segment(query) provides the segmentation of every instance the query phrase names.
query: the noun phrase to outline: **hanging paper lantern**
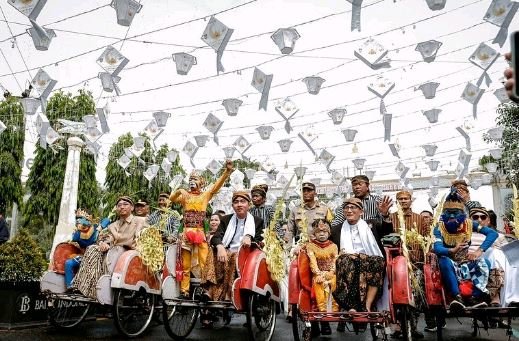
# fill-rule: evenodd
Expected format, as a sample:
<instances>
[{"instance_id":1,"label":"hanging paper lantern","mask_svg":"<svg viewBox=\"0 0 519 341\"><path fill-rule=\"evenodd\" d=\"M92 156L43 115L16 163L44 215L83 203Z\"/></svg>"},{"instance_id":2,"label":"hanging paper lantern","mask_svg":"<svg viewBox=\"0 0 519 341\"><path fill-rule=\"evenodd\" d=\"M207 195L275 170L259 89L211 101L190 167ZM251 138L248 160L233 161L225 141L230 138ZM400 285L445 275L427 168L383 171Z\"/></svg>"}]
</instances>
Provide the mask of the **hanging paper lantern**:
<instances>
[{"instance_id":1,"label":"hanging paper lantern","mask_svg":"<svg viewBox=\"0 0 519 341\"><path fill-rule=\"evenodd\" d=\"M431 157L435 155L437 148L438 148L436 144L426 144L421 146L424 150L427 157Z\"/></svg>"},{"instance_id":2,"label":"hanging paper lantern","mask_svg":"<svg viewBox=\"0 0 519 341\"><path fill-rule=\"evenodd\" d=\"M504 128L503 126L497 126L497 127L489 129L488 132L487 132L490 138L495 141L496 140L501 140L503 136Z\"/></svg>"},{"instance_id":3,"label":"hanging paper lantern","mask_svg":"<svg viewBox=\"0 0 519 341\"><path fill-rule=\"evenodd\" d=\"M435 82L426 82L428 83L421 84L419 87L415 88L415 92L417 90L421 90L423 94L426 99L431 99L435 97L436 92L437 88L439 85L439 83Z\"/></svg>"},{"instance_id":4,"label":"hanging paper lantern","mask_svg":"<svg viewBox=\"0 0 519 341\"><path fill-rule=\"evenodd\" d=\"M290 28L279 28L271 37L271 38L279 48L282 54L290 54L293 50L295 46L295 42L300 38L300 36L296 29Z\"/></svg>"},{"instance_id":5,"label":"hanging paper lantern","mask_svg":"<svg viewBox=\"0 0 519 341\"><path fill-rule=\"evenodd\" d=\"M138 136L133 138L133 144L130 148L130 150L134 156L139 157L141 157L140 156L144 150L145 146L145 138L142 136Z\"/></svg>"},{"instance_id":6,"label":"hanging paper lantern","mask_svg":"<svg viewBox=\"0 0 519 341\"><path fill-rule=\"evenodd\" d=\"M169 161L167 157L163 158L161 166L161 167L166 174L167 175L169 175L170 172L172 167L172 163Z\"/></svg>"},{"instance_id":7,"label":"hanging paper lantern","mask_svg":"<svg viewBox=\"0 0 519 341\"><path fill-rule=\"evenodd\" d=\"M115 91L117 95L120 95L120 90L117 84L120 80L121 78L117 76L118 77L113 77L110 73L104 72L98 74L98 78L100 79L102 84L103 90L107 92L111 92Z\"/></svg>"},{"instance_id":8,"label":"hanging paper lantern","mask_svg":"<svg viewBox=\"0 0 519 341\"><path fill-rule=\"evenodd\" d=\"M226 111L229 116L236 116L238 113L239 108L243 103L244 102L240 100L235 98L231 98L223 100L222 104L224 107Z\"/></svg>"},{"instance_id":9,"label":"hanging paper lantern","mask_svg":"<svg viewBox=\"0 0 519 341\"><path fill-rule=\"evenodd\" d=\"M471 149L470 137L466 131L465 131L464 127L458 126L460 127L456 127L456 129L464 138L466 142L466 149L470 151Z\"/></svg>"},{"instance_id":10,"label":"hanging paper lantern","mask_svg":"<svg viewBox=\"0 0 519 341\"><path fill-rule=\"evenodd\" d=\"M234 153L236 149L234 148L236 147L229 146L231 147L226 147L222 148L224 152L225 156L226 159L228 160L232 159Z\"/></svg>"},{"instance_id":11,"label":"hanging paper lantern","mask_svg":"<svg viewBox=\"0 0 519 341\"><path fill-rule=\"evenodd\" d=\"M267 110L268 98L271 85L273 79L273 75L268 75L266 74L256 67L255 67L251 84L257 91L261 93L261 97L259 105L259 109Z\"/></svg>"},{"instance_id":12,"label":"hanging paper lantern","mask_svg":"<svg viewBox=\"0 0 519 341\"><path fill-rule=\"evenodd\" d=\"M421 175L421 170L419 169L417 164L415 162L415 168L412 173L412 176L415 177L420 177Z\"/></svg>"},{"instance_id":13,"label":"hanging paper lantern","mask_svg":"<svg viewBox=\"0 0 519 341\"><path fill-rule=\"evenodd\" d=\"M463 172L466 172L468 169L470 162L472 154L470 152L465 149L461 149L459 155L458 159L458 163L461 164L462 168L463 168Z\"/></svg>"},{"instance_id":14,"label":"hanging paper lantern","mask_svg":"<svg viewBox=\"0 0 519 341\"><path fill-rule=\"evenodd\" d=\"M361 12L362 4L363 0L346 0L352 4L352 9L351 14L352 12L351 23L351 31L358 30L360 33L361 27Z\"/></svg>"},{"instance_id":15,"label":"hanging paper lantern","mask_svg":"<svg viewBox=\"0 0 519 341\"><path fill-rule=\"evenodd\" d=\"M357 158L352 160L353 163L355 168L358 170L362 170L366 161L366 159L361 158Z\"/></svg>"},{"instance_id":16,"label":"hanging paper lantern","mask_svg":"<svg viewBox=\"0 0 519 341\"><path fill-rule=\"evenodd\" d=\"M94 142L98 140L102 135L101 131L96 127L91 127L93 128L87 128L86 134L84 135L90 142Z\"/></svg>"},{"instance_id":17,"label":"hanging paper lantern","mask_svg":"<svg viewBox=\"0 0 519 341\"><path fill-rule=\"evenodd\" d=\"M420 52L424 61L428 63L430 63L434 61L436 57L438 51L442 44L441 42L434 40L428 40L430 41L422 42L418 43L415 49L416 51Z\"/></svg>"},{"instance_id":18,"label":"hanging paper lantern","mask_svg":"<svg viewBox=\"0 0 519 341\"><path fill-rule=\"evenodd\" d=\"M328 113L328 116L331 117L334 125L339 125L342 123L343 119L347 112L346 109L334 109Z\"/></svg>"},{"instance_id":19,"label":"hanging paper lantern","mask_svg":"<svg viewBox=\"0 0 519 341\"><path fill-rule=\"evenodd\" d=\"M493 94L495 95L498 100L502 103L506 103L511 101L511 100L507 93L505 88L503 86L502 88L496 89Z\"/></svg>"},{"instance_id":20,"label":"hanging paper lantern","mask_svg":"<svg viewBox=\"0 0 519 341\"><path fill-rule=\"evenodd\" d=\"M299 166L294 168L294 171L298 179L302 179L306 173L307 169L307 167Z\"/></svg>"},{"instance_id":21,"label":"hanging paper lantern","mask_svg":"<svg viewBox=\"0 0 519 341\"><path fill-rule=\"evenodd\" d=\"M501 28L492 43L498 43L500 47L503 47L508 35L508 30L509 26L519 7L518 2L507 0L493 0L483 18L486 21Z\"/></svg>"},{"instance_id":22,"label":"hanging paper lantern","mask_svg":"<svg viewBox=\"0 0 519 341\"><path fill-rule=\"evenodd\" d=\"M194 136L195 141L198 147L204 147L206 144L209 138L207 135L196 135L198 136Z\"/></svg>"},{"instance_id":23,"label":"hanging paper lantern","mask_svg":"<svg viewBox=\"0 0 519 341\"><path fill-rule=\"evenodd\" d=\"M366 64L373 69L377 69L385 65L389 62L389 59L387 58L388 50L379 43L370 37L368 40L367 40L354 51L354 55Z\"/></svg>"},{"instance_id":24,"label":"hanging paper lantern","mask_svg":"<svg viewBox=\"0 0 519 341\"><path fill-rule=\"evenodd\" d=\"M400 158L399 154L400 146L398 143L388 143L388 147L389 147L392 154L394 156L398 158Z\"/></svg>"},{"instance_id":25,"label":"hanging paper lantern","mask_svg":"<svg viewBox=\"0 0 519 341\"><path fill-rule=\"evenodd\" d=\"M198 147L191 142L189 141L187 141L182 150L182 151L190 157L190 159L192 159L198 150Z\"/></svg>"},{"instance_id":26,"label":"hanging paper lantern","mask_svg":"<svg viewBox=\"0 0 519 341\"><path fill-rule=\"evenodd\" d=\"M391 130L392 118L392 114L383 114L382 123L383 121L384 131L384 141L388 141L391 140Z\"/></svg>"},{"instance_id":27,"label":"hanging paper lantern","mask_svg":"<svg viewBox=\"0 0 519 341\"><path fill-rule=\"evenodd\" d=\"M267 140L270 138L271 132L275 129L271 126L260 126L256 128L262 140Z\"/></svg>"},{"instance_id":28,"label":"hanging paper lantern","mask_svg":"<svg viewBox=\"0 0 519 341\"><path fill-rule=\"evenodd\" d=\"M334 161L335 157L335 156L330 153L325 149L323 149L320 154L319 156L319 160L324 164L327 169L329 168L330 164Z\"/></svg>"},{"instance_id":29,"label":"hanging paper lantern","mask_svg":"<svg viewBox=\"0 0 519 341\"><path fill-rule=\"evenodd\" d=\"M178 156L178 151L174 150L170 150L166 155L167 158L170 163L175 163Z\"/></svg>"},{"instance_id":30,"label":"hanging paper lantern","mask_svg":"<svg viewBox=\"0 0 519 341\"><path fill-rule=\"evenodd\" d=\"M325 79L316 76L312 76L310 77L305 77L302 81L306 84L308 93L312 94L313 95L317 95L319 92L323 83L325 82Z\"/></svg>"},{"instance_id":31,"label":"hanging paper lantern","mask_svg":"<svg viewBox=\"0 0 519 341\"><path fill-rule=\"evenodd\" d=\"M219 162L213 159L206 167L213 175L213 176L217 175L222 166Z\"/></svg>"},{"instance_id":32,"label":"hanging paper lantern","mask_svg":"<svg viewBox=\"0 0 519 341\"><path fill-rule=\"evenodd\" d=\"M441 10L444 8L447 0L426 0L427 4L430 9L434 11Z\"/></svg>"},{"instance_id":33,"label":"hanging paper lantern","mask_svg":"<svg viewBox=\"0 0 519 341\"><path fill-rule=\"evenodd\" d=\"M354 129L343 129L342 132L343 133L345 138L347 142L353 142L358 131Z\"/></svg>"},{"instance_id":34,"label":"hanging paper lantern","mask_svg":"<svg viewBox=\"0 0 519 341\"><path fill-rule=\"evenodd\" d=\"M116 11L117 18L117 22L119 25L129 27L131 24L135 15L135 14L139 13L143 6L138 2L134 0L112 0L111 7L113 7Z\"/></svg>"},{"instance_id":35,"label":"hanging paper lantern","mask_svg":"<svg viewBox=\"0 0 519 341\"><path fill-rule=\"evenodd\" d=\"M429 122L433 124L438 122L439 114L443 111L440 109L429 109L431 110L423 111L422 111L424 116L426 116L426 117Z\"/></svg>"},{"instance_id":36,"label":"hanging paper lantern","mask_svg":"<svg viewBox=\"0 0 519 341\"><path fill-rule=\"evenodd\" d=\"M278 143L280 147L282 152L288 152L292 143L293 142L289 139L284 139L279 141L278 142Z\"/></svg>"},{"instance_id":37,"label":"hanging paper lantern","mask_svg":"<svg viewBox=\"0 0 519 341\"><path fill-rule=\"evenodd\" d=\"M153 164L149 166L143 174L143 175L148 181L152 181L157 175L160 168L157 164Z\"/></svg>"},{"instance_id":38,"label":"hanging paper lantern","mask_svg":"<svg viewBox=\"0 0 519 341\"><path fill-rule=\"evenodd\" d=\"M499 54L496 50L484 43L481 43L475 51L471 55L469 58L469 61L483 70L483 72L481 76L475 85L481 85L484 79L485 79L487 87L491 84L491 79L487 72L488 70L497 59Z\"/></svg>"},{"instance_id":39,"label":"hanging paper lantern","mask_svg":"<svg viewBox=\"0 0 519 341\"><path fill-rule=\"evenodd\" d=\"M335 170L331 172L331 181L334 185L338 185L343 182L344 178L344 176L339 172Z\"/></svg>"},{"instance_id":40,"label":"hanging paper lantern","mask_svg":"<svg viewBox=\"0 0 519 341\"><path fill-rule=\"evenodd\" d=\"M224 68L221 62L221 58L234 30L229 28L213 16L212 15L205 29L201 38L205 43L215 50L217 54L217 73L224 72Z\"/></svg>"},{"instance_id":41,"label":"hanging paper lantern","mask_svg":"<svg viewBox=\"0 0 519 341\"><path fill-rule=\"evenodd\" d=\"M489 162L485 164L485 167L489 173L493 174L497 172L498 166L498 164L493 162Z\"/></svg>"},{"instance_id":42,"label":"hanging paper lantern","mask_svg":"<svg viewBox=\"0 0 519 341\"><path fill-rule=\"evenodd\" d=\"M155 140L163 131L163 129L160 129L157 124L155 120L151 120L149 124L145 127L144 132L151 140Z\"/></svg>"},{"instance_id":43,"label":"hanging paper lantern","mask_svg":"<svg viewBox=\"0 0 519 341\"><path fill-rule=\"evenodd\" d=\"M407 167L400 161L399 161L395 169L396 174L398 175L400 179L404 179L406 175L409 170L409 167Z\"/></svg>"},{"instance_id":44,"label":"hanging paper lantern","mask_svg":"<svg viewBox=\"0 0 519 341\"><path fill-rule=\"evenodd\" d=\"M37 110L41 103L41 101L37 99L31 98L21 98L20 101L23 107L24 111L26 115L31 116L35 114Z\"/></svg>"},{"instance_id":45,"label":"hanging paper lantern","mask_svg":"<svg viewBox=\"0 0 519 341\"><path fill-rule=\"evenodd\" d=\"M129 60L121 54L118 50L111 46L108 46L97 60L97 63L107 72L113 76L117 76L124 67L128 64Z\"/></svg>"},{"instance_id":46,"label":"hanging paper lantern","mask_svg":"<svg viewBox=\"0 0 519 341\"><path fill-rule=\"evenodd\" d=\"M193 65L197 65L197 61L196 57L186 53L181 52L183 53L175 53L171 56L175 62L176 66L177 74L182 75L187 75Z\"/></svg>"},{"instance_id":47,"label":"hanging paper lantern","mask_svg":"<svg viewBox=\"0 0 519 341\"><path fill-rule=\"evenodd\" d=\"M85 124L87 129L89 128L93 128L97 126L97 122L94 115L84 115L82 118L82 119Z\"/></svg>"},{"instance_id":48,"label":"hanging paper lantern","mask_svg":"<svg viewBox=\"0 0 519 341\"><path fill-rule=\"evenodd\" d=\"M475 177L471 179L470 183L471 189L472 187L475 191L476 190L483 185L483 181L482 177Z\"/></svg>"},{"instance_id":49,"label":"hanging paper lantern","mask_svg":"<svg viewBox=\"0 0 519 341\"><path fill-rule=\"evenodd\" d=\"M57 81L50 78L50 77L43 69L39 69L37 73L31 82L32 87L38 92L40 98L45 99L47 98L57 83Z\"/></svg>"},{"instance_id":50,"label":"hanging paper lantern","mask_svg":"<svg viewBox=\"0 0 519 341\"><path fill-rule=\"evenodd\" d=\"M285 127L284 125L285 131L289 134L292 130L292 128L289 120L296 114L299 110L296 105L291 99L287 97L282 101L278 103L275 107L276 112L285 120Z\"/></svg>"},{"instance_id":51,"label":"hanging paper lantern","mask_svg":"<svg viewBox=\"0 0 519 341\"><path fill-rule=\"evenodd\" d=\"M439 166L440 162L436 160L430 160L426 162L426 165L429 167L430 171L437 171L437 170Z\"/></svg>"},{"instance_id":52,"label":"hanging paper lantern","mask_svg":"<svg viewBox=\"0 0 519 341\"><path fill-rule=\"evenodd\" d=\"M366 170L364 173L368 178L370 181L373 180L374 176L375 176L376 172L375 170Z\"/></svg>"},{"instance_id":53,"label":"hanging paper lantern","mask_svg":"<svg viewBox=\"0 0 519 341\"><path fill-rule=\"evenodd\" d=\"M477 106L479 102L485 91L477 86L473 84L470 82L468 82L462 94L461 98L465 99L465 100L473 105L473 117L477 119Z\"/></svg>"},{"instance_id":54,"label":"hanging paper lantern","mask_svg":"<svg viewBox=\"0 0 519 341\"><path fill-rule=\"evenodd\" d=\"M85 151L91 154L96 158L101 148L101 145L97 142L86 141Z\"/></svg>"},{"instance_id":55,"label":"hanging paper lantern","mask_svg":"<svg viewBox=\"0 0 519 341\"><path fill-rule=\"evenodd\" d=\"M181 184L183 180L183 176L181 175L175 175L168 185L172 190L173 191L175 191Z\"/></svg>"},{"instance_id":56,"label":"hanging paper lantern","mask_svg":"<svg viewBox=\"0 0 519 341\"><path fill-rule=\"evenodd\" d=\"M391 90L395 87L395 83L382 76L378 76L375 80L368 85L368 89L376 95L381 99L380 104L380 114L382 115L387 114L387 110L384 101L384 99Z\"/></svg>"},{"instance_id":57,"label":"hanging paper lantern","mask_svg":"<svg viewBox=\"0 0 519 341\"><path fill-rule=\"evenodd\" d=\"M130 158L124 154L118 159L117 160L117 164L123 168L121 169L126 169L130 164Z\"/></svg>"},{"instance_id":58,"label":"hanging paper lantern","mask_svg":"<svg viewBox=\"0 0 519 341\"><path fill-rule=\"evenodd\" d=\"M209 132L213 133L213 138L214 142L218 145L219 144L217 134L220 129L222 126L223 122L210 112L203 123L203 125Z\"/></svg>"},{"instance_id":59,"label":"hanging paper lantern","mask_svg":"<svg viewBox=\"0 0 519 341\"><path fill-rule=\"evenodd\" d=\"M24 15L28 17L30 20L35 21L38 16L48 0L9 0L8 3Z\"/></svg>"},{"instance_id":60,"label":"hanging paper lantern","mask_svg":"<svg viewBox=\"0 0 519 341\"><path fill-rule=\"evenodd\" d=\"M57 141L63 137L57 133L52 127L49 127L47 130L46 137L46 141L48 145L52 145Z\"/></svg>"},{"instance_id":61,"label":"hanging paper lantern","mask_svg":"<svg viewBox=\"0 0 519 341\"><path fill-rule=\"evenodd\" d=\"M163 111L158 111L160 112L155 112L152 114L156 122L158 127L161 128L165 127L167 123L168 118L172 115L171 114Z\"/></svg>"},{"instance_id":62,"label":"hanging paper lantern","mask_svg":"<svg viewBox=\"0 0 519 341\"><path fill-rule=\"evenodd\" d=\"M47 51L53 38L57 36L54 30L45 28L42 27L35 22L31 20L32 28L27 29L28 34L30 35L34 45L37 50L42 51Z\"/></svg>"},{"instance_id":63,"label":"hanging paper lantern","mask_svg":"<svg viewBox=\"0 0 519 341\"><path fill-rule=\"evenodd\" d=\"M255 174L256 174L256 170L250 168L246 168L248 169L244 169L246 170L244 171L248 179L251 180L253 179Z\"/></svg>"},{"instance_id":64,"label":"hanging paper lantern","mask_svg":"<svg viewBox=\"0 0 519 341\"><path fill-rule=\"evenodd\" d=\"M278 177L277 182L278 187L283 188L287 185L289 180L283 175L282 175Z\"/></svg>"},{"instance_id":65,"label":"hanging paper lantern","mask_svg":"<svg viewBox=\"0 0 519 341\"><path fill-rule=\"evenodd\" d=\"M496 148L494 149L490 149L489 152L492 157L497 160L501 159L502 157L503 152L503 148Z\"/></svg>"},{"instance_id":66,"label":"hanging paper lantern","mask_svg":"<svg viewBox=\"0 0 519 341\"><path fill-rule=\"evenodd\" d=\"M110 111L108 104L108 103L102 108L96 108L96 113L100 123L102 133L107 133L110 131L107 120L107 116L109 115Z\"/></svg>"}]
</instances>

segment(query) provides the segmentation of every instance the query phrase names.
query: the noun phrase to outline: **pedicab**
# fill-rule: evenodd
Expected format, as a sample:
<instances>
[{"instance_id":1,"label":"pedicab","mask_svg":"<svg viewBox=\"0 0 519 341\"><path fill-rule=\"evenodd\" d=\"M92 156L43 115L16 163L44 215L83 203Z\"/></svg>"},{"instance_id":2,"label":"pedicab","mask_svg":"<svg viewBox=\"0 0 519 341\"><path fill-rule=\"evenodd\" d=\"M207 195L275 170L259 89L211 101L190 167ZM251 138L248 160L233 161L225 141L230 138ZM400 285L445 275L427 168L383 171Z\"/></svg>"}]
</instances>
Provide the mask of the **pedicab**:
<instances>
[{"instance_id":1,"label":"pedicab","mask_svg":"<svg viewBox=\"0 0 519 341\"><path fill-rule=\"evenodd\" d=\"M389 310L366 312L320 312L316 311L315 301L312 297L311 291L312 285L312 274L308 255L302 250L291 263L289 271L289 295L288 299L292 310L292 328L295 341L306 341L311 339L311 322L345 322L348 330L357 333L364 331L368 323L373 340L380 338L387 341L390 332L390 323L400 323L404 340L411 340L411 328L409 316L415 305L407 264L407 260L403 255L401 247L393 245L389 246L384 245L386 260L386 271L387 279L384 283L388 290Z\"/></svg>"},{"instance_id":2,"label":"pedicab","mask_svg":"<svg viewBox=\"0 0 519 341\"><path fill-rule=\"evenodd\" d=\"M437 341L443 340L443 329L440 322L446 317L467 317L472 319L472 337L477 337L480 328L489 329L489 320L499 318L507 320L506 334L510 338L512 335L512 326L511 322L512 318L519 317L519 304L512 304L507 307L492 307L487 305L471 307L466 307L463 309L449 310L449 304L454 299L445 293L437 257L435 253L429 253L424 268L425 294L427 304L432 312L436 315L437 327Z\"/></svg>"},{"instance_id":3,"label":"pedicab","mask_svg":"<svg viewBox=\"0 0 519 341\"><path fill-rule=\"evenodd\" d=\"M252 243L250 247L240 247L236 262L236 269L238 276L234 281L232 289L232 301L206 301L201 300L203 290L200 286L200 279L191 277L190 295L189 299L181 298L180 293L180 284L176 277L181 275L176 270L177 259L179 253L176 245L170 247L166 255L166 263L163 273L162 289L163 309L163 317L165 328L169 336L175 340L184 340L192 331L202 310L209 310L219 319L218 323L229 323L230 313L242 313L246 315L249 340L256 341L268 341L272 339L276 323L276 315L279 311L280 291L277 283L272 278L267 266L265 253L258 244Z\"/></svg>"},{"instance_id":4,"label":"pedicab","mask_svg":"<svg viewBox=\"0 0 519 341\"><path fill-rule=\"evenodd\" d=\"M52 325L62 328L72 328L82 322L95 305L111 306L115 325L119 332L128 337L135 337L140 335L146 330L150 323L155 310L155 303L161 292L160 277L155 273L150 272L139 256L139 252L135 250L128 250L121 246L114 246L107 253L105 259L108 273L100 277L97 282L95 298L87 297L79 293L73 293L66 290L64 272L64 262L73 255L81 253L79 249L71 243L61 243L56 246L50 270L45 272L41 280L41 291L47 294L49 299L49 320Z\"/></svg>"}]
</instances>

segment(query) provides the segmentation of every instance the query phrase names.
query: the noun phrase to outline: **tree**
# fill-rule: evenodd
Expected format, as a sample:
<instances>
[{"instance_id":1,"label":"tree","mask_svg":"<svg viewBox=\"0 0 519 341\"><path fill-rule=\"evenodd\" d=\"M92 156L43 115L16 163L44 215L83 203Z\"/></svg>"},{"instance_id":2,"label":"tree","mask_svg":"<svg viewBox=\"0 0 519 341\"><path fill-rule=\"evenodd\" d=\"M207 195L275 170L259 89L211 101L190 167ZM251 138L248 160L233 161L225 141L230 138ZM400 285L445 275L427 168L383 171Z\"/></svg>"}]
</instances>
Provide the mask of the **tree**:
<instances>
[{"instance_id":1,"label":"tree","mask_svg":"<svg viewBox=\"0 0 519 341\"><path fill-rule=\"evenodd\" d=\"M42 148L38 143L36 147L36 154L33 165L30 171L26 186L30 197L23 209L24 226L37 236L40 243L46 251L50 249L56 225L58 221L66 163L68 152L66 138L56 142L53 148ZM47 105L46 114L51 126L57 130L58 118L74 121L82 121L82 116L95 113L95 103L90 93L80 90L78 95L73 97L70 93L65 95L61 92L55 93L50 99ZM80 176L78 192L78 207L86 208L96 212L99 206L99 190L95 175L96 165L93 155L82 152L80 163Z\"/></svg>"},{"instance_id":2,"label":"tree","mask_svg":"<svg viewBox=\"0 0 519 341\"><path fill-rule=\"evenodd\" d=\"M118 142L111 146L109 154L109 159L106 168L106 176L105 183L106 191L102 201L104 206L103 214L106 216L110 213L117 198L122 195L128 195L136 199L143 198L152 203L157 199L160 192L170 192L169 183L174 176L178 174L183 175L187 174L180 164L178 156L172 165L171 170L167 175L161 167L155 178L150 181L143 174L150 165L155 164L160 166L164 158L170 150L167 145L163 145L156 152L152 148L149 139L145 138L144 150L139 157L132 156L130 159L130 164L124 169L118 164L118 160L133 143L133 139L130 133L128 133L119 137Z\"/></svg>"},{"instance_id":3,"label":"tree","mask_svg":"<svg viewBox=\"0 0 519 341\"><path fill-rule=\"evenodd\" d=\"M514 184L519 187L519 175L516 170L519 169L519 160L517 156L519 149L519 106L512 102L500 104L498 108L496 121L497 125L504 128L502 139L498 140L493 140L489 134L484 134L484 140L489 143L494 142L498 144L503 150L503 154L501 160L497 160L500 170L506 175L509 182ZM490 156L486 161L492 161Z\"/></svg>"},{"instance_id":4,"label":"tree","mask_svg":"<svg viewBox=\"0 0 519 341\"><path fill-rule=\"evenodd\" d=\"M25 130L25 118L23 108L15 97L9 96L2 102L0 102L0 120L5 124L6 128L0 135L0 212L5 214L6 209L11 208L13 203L20 205L22 201L22 192L21 173L24 161L24 153L23 149Z\"/></svg>"}]
</instances>

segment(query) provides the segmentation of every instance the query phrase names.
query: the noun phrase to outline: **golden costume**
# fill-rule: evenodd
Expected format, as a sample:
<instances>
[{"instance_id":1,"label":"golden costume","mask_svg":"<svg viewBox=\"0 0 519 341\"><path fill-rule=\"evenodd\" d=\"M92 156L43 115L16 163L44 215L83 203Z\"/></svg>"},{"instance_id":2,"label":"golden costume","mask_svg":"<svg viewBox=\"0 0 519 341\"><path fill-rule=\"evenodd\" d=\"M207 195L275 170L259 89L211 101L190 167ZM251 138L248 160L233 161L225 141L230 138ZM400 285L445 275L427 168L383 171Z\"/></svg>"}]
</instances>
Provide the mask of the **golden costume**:
<instances>
[{"instance_id":1,"label":"golden costume","mask_svg":"<svg viewBox=\"0 0 519 341\"><path fill-rule=\"evenodd\" d=\"M320 242L316 240L312 240L306 244L306 251L310 261L310 265L313 276L312 277L312 291L315 295L318 311L339 311L338 306L331 294L336 288L335 262L338 255L338 250L337 245L330 241Z\"/></svg>"}]
</instances>

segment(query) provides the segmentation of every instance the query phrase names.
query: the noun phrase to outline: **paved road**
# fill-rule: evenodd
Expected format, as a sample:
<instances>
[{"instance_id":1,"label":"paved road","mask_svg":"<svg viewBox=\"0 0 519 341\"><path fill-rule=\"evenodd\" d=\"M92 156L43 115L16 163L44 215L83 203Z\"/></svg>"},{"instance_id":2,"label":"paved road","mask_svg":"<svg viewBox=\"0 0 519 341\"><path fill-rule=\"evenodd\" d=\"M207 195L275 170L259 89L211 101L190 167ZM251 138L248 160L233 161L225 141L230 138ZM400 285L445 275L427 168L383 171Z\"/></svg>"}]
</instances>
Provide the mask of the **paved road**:
<instances>
[{"instance_id":1,"label":"paved road","mask_svg":"<svg viewBox=\"0 0 519 341\"><path fill-rule=\"evenodd\" d=\"M21 341L28 340L33 341L46 340L125 340L117 332L111 320L107 319L99 319L95 321L86 321L73 330L60 330L50 327L46 327L13 331L0 331L0 341ZM206 330L197 325L187 340L222 341L247 340L247 331L242 325L246 318L242 315L235 315L229 326L219 330ZM493 329L488 332L481 330L481 335L476 338L471 338L471 325L469 319L460 319L462 325L455 319L449 319L444 336L444 340L491 340L495 341L508 340L504 329ZM284 341L293 340L291 326L279 315L273 341ZM314 339L318 341L327 340L372 340L368 332L357 336L352 333L337 333L333 325L333 336ZM146 334L135 340L171 340L165 331L163 326L155 324ZM425 341L435 340L435 334L427 332ZM514 321L513 325L519 332L519 321ZM423 330L423 325L419 326Z\"/></svg>"}]
</instances>

